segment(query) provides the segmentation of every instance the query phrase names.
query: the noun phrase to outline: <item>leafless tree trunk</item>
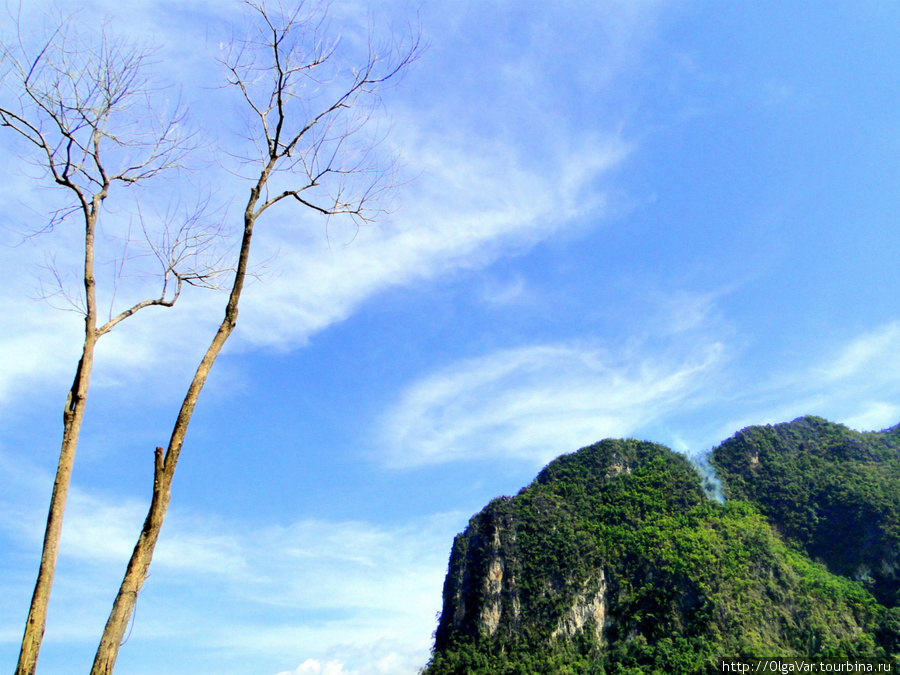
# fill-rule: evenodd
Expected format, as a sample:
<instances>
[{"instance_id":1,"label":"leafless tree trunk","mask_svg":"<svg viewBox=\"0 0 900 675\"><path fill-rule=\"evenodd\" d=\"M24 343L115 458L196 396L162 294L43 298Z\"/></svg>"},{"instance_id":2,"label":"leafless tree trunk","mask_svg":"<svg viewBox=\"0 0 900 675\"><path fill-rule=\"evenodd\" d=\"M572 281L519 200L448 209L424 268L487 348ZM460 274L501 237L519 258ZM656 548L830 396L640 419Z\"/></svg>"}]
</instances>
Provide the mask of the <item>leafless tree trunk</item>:
<instances>
[{"instance_id":1,"label":"leafless tree trunk","mask_svg":"<svg viewBox=\"0 0 900 675\"><path fill-rule=\"evenodd\" d=\"M212 271L202 266L192 267L194 251L205 248L210 238L202 232L189 231L197 221L192 217L163 245L149 244L161 264L162 290L159 297L143 300L114 315L111 304L109 319L100 324L95 269L96 238L103 205L115 185L135 186L164 173L179 169L192 144L191 138L180 133L181 113L157 119L148 110L151 88L143 73L149 52L105 33L94 35L79 34L65 21L58 21L31 53L24 46L28 41L21 35L0 41L0 62L3 68L0 90L0 126L12 131L32 152L33 160L48 180L69 196L69 205L53 213L45 231L77 217L84 229L82 284L83 296L80 300L59 289L84 316L83 348L64 407L62 443L43 542L41 560L16 670L17 675L34 674L45 628L50 591L53 584L69 484L86 406L97 341L122 321L147 306L172 306L181 293L183 283L207 285ZM131 113L141 110L137 123Z\"/></svg>"},{"instance_id":2,"label":"leafless tree trunk","mask_svg":"<svg viewBox=\"0 0 900 675\"><path fill-rule=\"evenodd\" d=\"M255 225L266 210L288 199L327 217L344 215L360 225L374 221L384 212L386 195L395 185L393 159L385 166L379 163L378 138L363 133L379 102L379 91L396 80L420 54L419 36L414 32L406 42L389 44L382 55L371 43L362 63L345 68L337 58L339 44L328 39L326 6L300 3L290 10L280 4L272 10L261 0L245 0L250 28L247 36L233 37L221 58L228 84L238 91L254 129L256 156L246 156L239 170L251 180L248 199L243 214L243 235L233 283L222 321L196 371L174 425L168 447L155 450L152 501L95 656L91 675L111 675L129 619L147 574L169 503L174 472L198 398L218 355L236 327L239 304L247 272Z\"/></svg>"}]
</instances>

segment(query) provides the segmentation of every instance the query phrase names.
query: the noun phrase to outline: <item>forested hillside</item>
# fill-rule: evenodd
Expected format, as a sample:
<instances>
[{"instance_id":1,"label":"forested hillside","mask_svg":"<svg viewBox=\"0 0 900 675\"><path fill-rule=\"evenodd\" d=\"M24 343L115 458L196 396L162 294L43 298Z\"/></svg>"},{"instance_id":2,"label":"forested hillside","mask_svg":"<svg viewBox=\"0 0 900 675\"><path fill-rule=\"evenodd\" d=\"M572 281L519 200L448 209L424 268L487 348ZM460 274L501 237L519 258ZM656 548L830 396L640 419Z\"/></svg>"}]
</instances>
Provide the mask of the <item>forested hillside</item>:
<instances>
[{"instance_id":1,"label":"forested hillside","mask_svg":"<svg viewBox=\"0 0 900 675\"><path fill-rule=\"evenodd\" d=\"M886 658L898 650L897 579L898 486L900 462L897 428L878 434L861 434L816 418L804 418L787 425L747 428L715 449L712 462L720 469L727 501L724 505L705 496L700 477L685 457L657 444L632 440L607 440L554 460L518 496L497 498L476 516L453 543L432 659L423 671L427 675L465 673L704 673L724 656L843 656Z\"/></svg>"},{"instance_id":2,"label":"forested hillside","mask_svg":"<svg viewBox=\"0 0 900 675\"><path fill-rule=\"evenodd\" d=\"M712 461L722 479L726 498L751 501L787 539L801 546L809 556L826 564L831 571L862 581L884 605L898 605L900 557L900 425L879 433L860 433L816 417L805 417L788 424L744 429L714 449Z\"/></svg>"}]
</instances>

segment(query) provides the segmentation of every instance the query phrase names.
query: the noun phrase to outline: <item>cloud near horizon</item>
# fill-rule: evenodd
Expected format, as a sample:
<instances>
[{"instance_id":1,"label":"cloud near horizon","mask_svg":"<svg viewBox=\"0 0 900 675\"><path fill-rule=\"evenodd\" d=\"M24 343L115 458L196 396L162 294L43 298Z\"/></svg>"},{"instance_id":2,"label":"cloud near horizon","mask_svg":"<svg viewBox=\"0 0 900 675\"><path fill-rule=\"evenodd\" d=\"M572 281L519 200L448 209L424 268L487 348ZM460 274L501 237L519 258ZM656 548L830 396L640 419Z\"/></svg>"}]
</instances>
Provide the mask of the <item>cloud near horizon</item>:
<instances>
[{"instance_id":1,"label":"cloud near horizon","mask_svg":"<svg viewBox=\"0 0 900 675\"><path fill-rule=\"evenodd\" d=\"M348 671L343 669L343 663L336 660L325 663L321 663L313 659L308 659L295 670L291 672L285 671L277 675L302 675L308 673L326 675L355 675L355 671Z\"/></svg>"},{"instance_id":2,"label":"cloud near horizon","mask_svg":"<svg viewBox=\"0 0 900 675\"><path fill-rule=\"evenodd\" d=\"M369 522L304 519L254 530L196 513L184 513L175 507L167 520L141 600L132 644L153 649L155 641L184 642L215 649L290 654L310 672L374 675L395 672L413 672L426 661L433 626L428 621L440 607L443 574L452 537L463 525L469 514L433 514L392 528ZM146 504L83 491L73 486L54 594L54 610L48 634L54 640L92 643L102 625L145 513ZM48 477L3 460L0 474L12 497L0 499L0 538L14 542L16 550L40 547L40 523L45 514L42 499ZM5 599L0 608L13 628L0 639L12 641L20 639L15 599L27 597L32 577L3 580ZM404 667L391 671L390 663ZM203 608L216 607L213 615Z\"/></svg>"},{"instance_id":3,"label":"cloud near horizon","mask_svg":"<svg viewBox=\"0 0 900 675\"><path fill-rule=\"evenodd\" d=\"M896 402L900 396L900 321L891 321L852 336L843 343L820 347L804 362L796 362L791 368L744 372L739 368L730 375L736 386L723 390L720 401L741 412L741 416L723 419L705 432L706 447L724 440L744 427L787 422L804 415L816 415L860 431L879 431L900 423L900 406Z\"/></svg>"},{"instance_id":4,"label":"cloud near horizon","mask_svg":"<svg viewBox=\"0 0 900 675\"><path fill-rule=\"evenodd\" d=\"M807 384L809 405L814 406L821 416L833 416L852 428L863 431L877 431L900 423L900 406L896 403L900 394L900 321L891 321L860 334L836 350L833 356L825 360L822 366L811 369Z\"/></svg>"}]
</instances>

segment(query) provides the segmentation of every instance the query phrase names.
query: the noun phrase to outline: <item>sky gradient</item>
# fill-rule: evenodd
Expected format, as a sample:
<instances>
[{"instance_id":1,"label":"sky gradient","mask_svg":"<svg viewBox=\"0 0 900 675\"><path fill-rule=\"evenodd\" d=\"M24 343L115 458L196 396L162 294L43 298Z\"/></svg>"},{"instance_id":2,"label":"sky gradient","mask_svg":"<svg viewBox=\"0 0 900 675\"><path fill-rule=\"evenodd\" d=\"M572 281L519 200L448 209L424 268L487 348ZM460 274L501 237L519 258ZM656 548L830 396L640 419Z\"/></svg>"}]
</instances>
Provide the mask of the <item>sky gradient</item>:
<instances>
[{"instance_id":1,"label":"sky gradient","mask_svg":"<svg viewBox=\"0 0 900 675\"><path fill-rule=\"evenodd\" d=\"M783 422L810 413L866 431L900 423L900 5L874 0L819 2L607 1L371 2L334 0L333 25L351 45L371 20L377 34L417 16L428 48L397 88L387 92L377 120L403 158L405 183L392 217L360 231L285 207L260 225L255 259L261 274L247 289L238 329L204 391L176 475L172 506L116 672L125 675L211 673L253 675L411 675L426 662L453 536L493 497L518 491L552 458L607 437L638 437L697 456L747 425ZM101 341L74 478L39 673L57 675L87 670L149 501L153 448L164 444L193 368L221 317L225 295L195 290L172 309L147 309ZM0 133L3 211L0 223L0 495L0 663L14 667L33 583L61 432L61 409L80 347L81 318L34 299L47 255L63 267L78 262L77 226L22 241L22 233L40 229L51 192L39 186L13 137ZM158 46L156 72L185 102L214 149L232 149L240 114L211 58L228 22L241 20L237 2L66 0L56 6L88 23L107 16L111 29ZM232 227L246 198L246 185L213 162L161 190L187 196L196 184L208 185ZM39 0L22 10L25 27L36 27L51 3ZM144 279L135 277L122 291L139 293ZM5 38L12 24L4 11L0 23Z\"/></svg>"}]
</instances>

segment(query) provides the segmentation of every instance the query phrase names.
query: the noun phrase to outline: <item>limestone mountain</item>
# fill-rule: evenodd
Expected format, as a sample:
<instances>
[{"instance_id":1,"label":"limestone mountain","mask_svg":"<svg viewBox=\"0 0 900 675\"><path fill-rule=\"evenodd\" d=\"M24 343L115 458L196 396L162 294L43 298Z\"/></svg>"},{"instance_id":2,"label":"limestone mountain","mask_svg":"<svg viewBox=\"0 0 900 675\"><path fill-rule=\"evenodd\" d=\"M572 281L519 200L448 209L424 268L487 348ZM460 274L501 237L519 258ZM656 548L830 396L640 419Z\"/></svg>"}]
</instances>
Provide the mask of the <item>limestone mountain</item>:
<instances>
[{"instance_id":1,"label":"limestone mountain","mask_svg":"<svg viewBox=\"0 0 900 675\"><path fill-rule=\"evenodd\" d=\"M895 528L900 522L900 508L893 482L900 476L900 439L896 429L878 434L860 434L815 418L804 418L787 425L745 429L713 452L713 463L721 469L727 501L724 505L707 497L701 478L685 457L657 444L632 440L606 440L555 460L514 497L501 497L488 504L453 541L432 657L423 671L424 675L520 673L711 673L722 656L846 656L886 658L898 650L900 617L897 613ZM788 466L813 474L797 480L792 502L772 487L782 483ZM829 530L865 543L852 551L824 545ZM838 479L845 474L857 477L849 484ZM820 495L805 504L802 495Z\"/></svg>"},{"instance_id":2,"label":"limestone mountain","mask_svg":"<svg viewBox=\"0 0 900 675\"><path fill-rule=\"evenodd\" d=\"M788 540L798 545L812 558L826 564L831 571L864 582L882 604L893 606L900 604L900 436L900 425L878 433L860 433L817 417L804 417L791 423L744 429L715 449L711 460L722 480L726 497L752 502Z\"/></svg>"}]
</instances>

